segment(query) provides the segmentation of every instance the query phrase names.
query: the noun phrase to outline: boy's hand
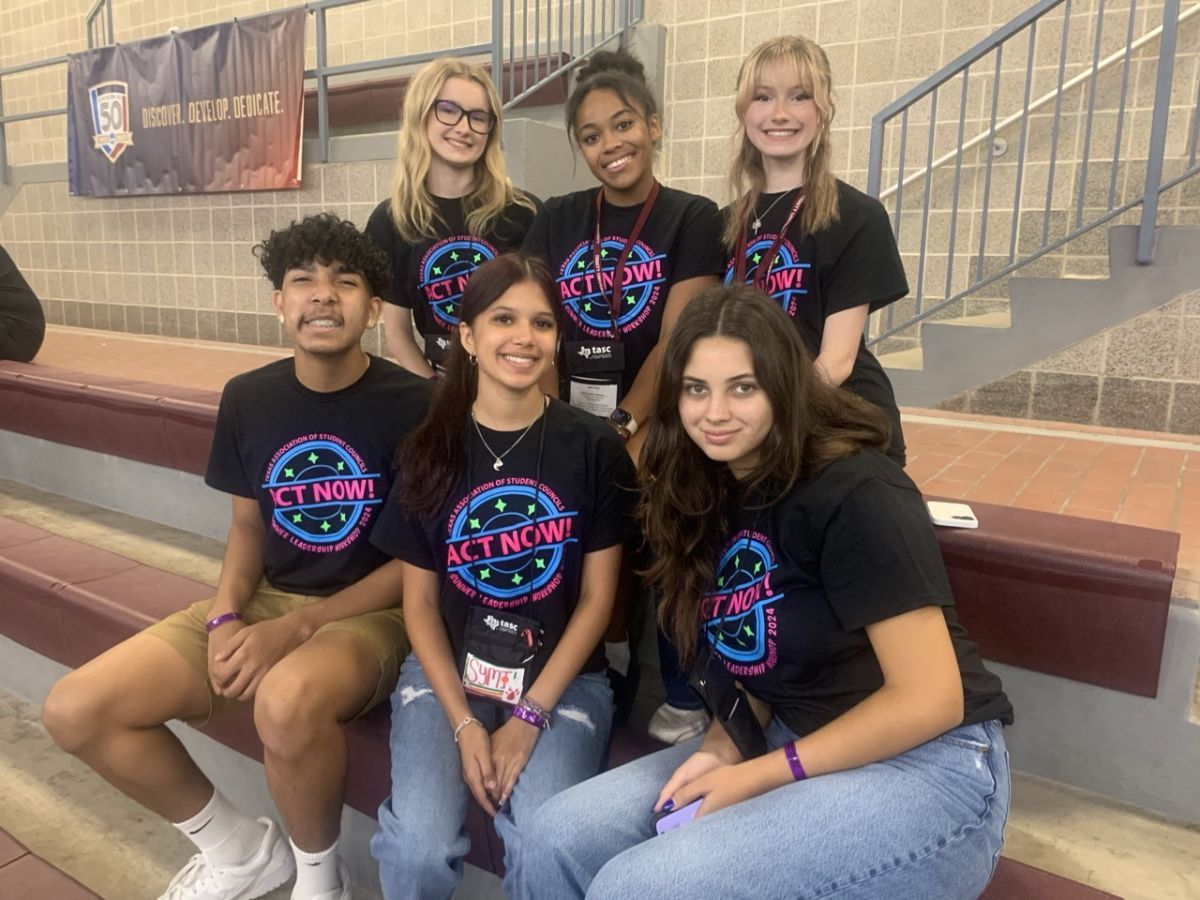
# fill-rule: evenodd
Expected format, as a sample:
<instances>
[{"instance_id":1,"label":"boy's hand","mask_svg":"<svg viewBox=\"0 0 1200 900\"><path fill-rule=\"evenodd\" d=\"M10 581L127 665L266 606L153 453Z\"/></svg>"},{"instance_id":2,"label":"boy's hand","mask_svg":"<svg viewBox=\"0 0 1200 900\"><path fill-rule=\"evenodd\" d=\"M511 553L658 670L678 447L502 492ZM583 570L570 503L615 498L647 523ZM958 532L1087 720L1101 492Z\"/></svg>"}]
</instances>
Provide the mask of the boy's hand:
<instances>
[{"instance_id":1,"label":"boy's hand","mask_svg":"<svg viewBox=\"0 0 1200 900\"><path fill-rule=\"evenodd\" d=\"M259 684L267 672L281 659L305 641L309 635L296 618L290 614L243 627L231 636L215 656L215 662L227 676L224 682L213 681L218 693L231 699L246 701L252 699Z\"/></svg>"}]
</instances>

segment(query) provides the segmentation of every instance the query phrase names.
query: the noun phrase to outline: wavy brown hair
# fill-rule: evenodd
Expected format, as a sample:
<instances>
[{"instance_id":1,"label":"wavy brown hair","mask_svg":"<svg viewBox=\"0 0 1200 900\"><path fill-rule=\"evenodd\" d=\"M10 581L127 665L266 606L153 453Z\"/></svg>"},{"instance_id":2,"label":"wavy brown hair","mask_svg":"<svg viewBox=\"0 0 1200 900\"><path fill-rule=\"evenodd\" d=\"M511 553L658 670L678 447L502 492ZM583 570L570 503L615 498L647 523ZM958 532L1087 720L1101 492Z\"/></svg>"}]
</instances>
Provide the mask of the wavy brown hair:
<instances>
[{"instance_id":1,"label":"wavy brown hair","mask_svg":"<svg viewBox=\"0 0 1200 900\"><path fill-rule=\"evenodd\" d=\"M445 365L445 373L436 390L424 420L399 447L395 458L400 480L399 499L407 514L416 517L435 517L448 501L466 467L471 411L478 389L478 373L461 342L460 333L456 329ZM528 282L540 287L556 324L556 330L561 334L561 311L554 299L554 286L547 267L540 259L517 253L505 253L483 264L472 273L462 296L460 307L460 324L470 325L514 286Z\"/></svg>"},{"instance_id":2,"label":"wavy brown hair","mask_svg":"<svg viewBox=\"0 0 1200 900\"><path fill-rule=\"evenodd\" d=\"M863 447L885 448L891 427L883 411L851 393L820 380L792 322L775 302L748 285L711 287L691 302L667 342L654 400L651 429L640 457L640 473L646 488L638 514L654 560L644 574L662 590L658 618L686 664L694 658L700 601L711 588L716 560L738 506L749 496L760 497L763 508L779 502L797 483L833 461L855 454ZM684 372L696 342L715 336L741 341L749 347L756 381L770 403L773 422L758 451L759 465L739 482L734 479L726 464L711 461L686 433L679 414Z\"/></svg>"},{"instance_id":3,"label":"wavy brown hair","mask_svg":"<svg viewBox=\"0 0 1200 900\"><path fill-rule=\"evenodd\" d=\"M749 141L744 124L744 116L752 100L763 69L769 65L780 62L793 67L799 84L810 93L818 110L819 132L809 147L806 156L805 188L806 198L797 223L802 234L810 234L823 229L839 219L837 181L831 170L831 127L836 113L830 65L824 50L812 40L801 36L783 36L767 40L754 48L741 65L737 81L735 104L737 124L733 137L733 160L729 178L733 199L733 207L726 221L724 240L729 247L734 248L766 185L761 152Z\"/></svg>"}]
</instances>

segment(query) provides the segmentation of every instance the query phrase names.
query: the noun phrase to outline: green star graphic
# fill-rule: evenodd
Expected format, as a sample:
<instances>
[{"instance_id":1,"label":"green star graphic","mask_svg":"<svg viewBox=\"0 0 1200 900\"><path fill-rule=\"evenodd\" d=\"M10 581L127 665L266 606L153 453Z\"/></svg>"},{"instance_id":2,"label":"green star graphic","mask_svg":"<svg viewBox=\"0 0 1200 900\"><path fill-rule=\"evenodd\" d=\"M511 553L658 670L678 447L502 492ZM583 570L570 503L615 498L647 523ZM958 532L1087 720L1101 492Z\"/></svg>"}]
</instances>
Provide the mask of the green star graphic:
<instances>
[{"instance_id":1,"label":"green star graphic","mask_svg":"<svg viewBox=\"0 0 1200 900\"><path fill-rule=\"evenodd\" d=\"M284 468L284 476L288 478L293 478L295 477L293 469L289 468Z\"/></svg>"},{"instance_id":2,"label":"green star graphic","mask_svg":"<svg viewBox=\"0 0 1200 900\"><path fill-rule=\"evenodd\" d=\"M490 577L490 569L486 568L480 570L479 576L481 580L488 580Z\"/></svg>"},{"instance_id":3,"label":"green star graphic","mask_svg":"<svg viewBox=\"0 0 1200 900\"><path fill-rule=\"evenodd\" d=\"M456 251L454 251L450 254L450 258L454 261L456 262L460 259Z\"/></svg>"},{"instance_id":4,"label":"green star graphic","mask_svg":"<svg viewBox=\"0 0 1200 900\"><path fill-rule=\"evenodd\" d=\"M345 466L343 461L339 461L336 466L336 470L340 472L344 470Z\"/></svg>"},{"instance_id":5,"label":"green star graphic","mask_svg":"<svg viewBox=\"0 0 1200 900\"><path fill-rule=\"evenodd\" d=\"M344 523L347 521L346 515L344 513L340 514L340 521Z\"/></svg>"},{"instance_id":6,"label":"green star graphic","mask_svg":"<svg viewBox=\"0 0 1200 900\"><path fill-rule=\"evenodd\" d=\"M752 259L756 264L760 262L761 260L761 254L757 253L755 253L752 258Z\"/></svg>"},{"instance_id":7,"label":"green star graphic","mask_svg":"<svg viewBox=\"0 0 1200 900\"><path fill-rule=\"evenodd\" d=\"M584 311L590 313L592 310L592 302L586 302L583 306Z\"/></svg>"},{"instance_id":8,"label":"green star graphic","mask_svg":"<svg viewBox=\"0 0 1200 900\"><path fill-rule=\"evenodd\" d=\"M743 627L743 630L747 636L753 637L754 633L750 626L747 625Z\"/></svg>"},{"instance_id":9,"label":"green star graphic","mask_svg":"<svg viewBox=\"0 0 1200 900\"><path fill-rule=\"evenodd\" d=\"M440 276L442 273L442 271L440 267L433 267L433 273Z\"/></svg>"},{"instance_id":10,"label":"green star graphic","mask_svg":"<svg viewBox=\"0 0 1200 900\"><path fill-rule=\"evenodd\" d=\"M538 557L535 561L535 566L540 570L544 570L546 566L544 560Z\"/></svg>"},{"instance_id":11,"label":"green star graphic","mask_svg":"<svg viewBox=\"0 0 1200 900\"><path fill-rule=\"evenodd\" d=\"M449 304L446 308L447 314L453 315L455 312L455 308L453 304Z\"/></svg>"},{"instance_id":12,"label":"green star graphic","mask_svg":"<svg viewBox=\"0 0 1200 900\"><path fill-rule=\"evenodd\" d=\"M723 587L724 581L723 577L717 579L717 583L718 587Z\"/></svg>"},{"instance_id":13,"label":"green star graphic","mask_svg":"<svg viewBox=\"0 0 1200 900\"><path fill-rule=\"evenodd\" d=\"M310 452L309 456L307 458L309 462L314 464L318 461L319 457L314 452Z\"/></svg>"},{"instance_id":14,"label":"green star graphic","mask_svg":"<svg viewBox=\"0 0 1200 900\"><path fill-rule=\"evenodd\" d=\"M608 254L608 252L606 248L602 248L600 254L600 255L602 259L607 258Z\"/></svg>"},{"instance_id":15,"label":"green star graphic","mask_svg":"<svg viewBox=\"0 0 1200 900\"><path fill-rule=\"evenodd\" d=\"M504 499L500 499L495 503L495 507L498 511L503 513L507 507L507 504L502 500Z\"/></svg>"},{"instance_id":16,"label":"green star graphic","mask_svg":"<svg viewBox=\"0 0 1200 900\"><path fill-rule=\"evenodd\" d=\"M534 515L536 508L536 504L529 504L527 507L527 515L532 516Z\"/></svg>"},{"instance_id":17,"label":"green star graphic","mask_svg":"<svg viewBox=\"0 0 1200 900\"><path fill-rule=\"evenodd\" d=\"M520 585L523 581L522 576L518 573L513 575L511 580L512 584L516 585Z\"/></svg>"},{"instance_id":18,"label":"green star graphic","mask_svg":"<svg viewBox=\"0 0 1200 900\"><path fill-rule=\"evenodd\" d=\"M626 295L625 300L628 305L633 305L636 303L636 299L632 294Z\"/></svg>"},{"instance_id":19,"label":"green star graphic","mask_svg":"<svg viewBox=\"0 0 1200 900\"><path fill-rule=\"evenodd\" d=\"M736 556L735 557L734 564L736 568L740 567L740 554Z\"/></svg>"},{"instance_id":20,"label":"green star graphic","mask_svg":"<svg viewBox=\"0 0 1200 900\"><path fill-rule=\"evenodd\" d=\"M781 257L777 255L774 259L772 263L772 265L778 265L782 262Z\"/></svg>"},{"instance_id":21,"label":"green star graphic","mask_svg":"<svg viewBox=\"0 0 1200 900\"><path fill-rule=\"evenodd\" d=\"M479 253L475 253L473 259L474 264L479 264L482 260L482 255Z\"/></svg>"},{"instance_id":22,"label":"green star graphic","mask_svg":"<svg viewBox=\"0 0 1200 900\"><path fill-rule=\"evenodd\" d=\"M469 528L477 530L481 527L480 520L476 518L469 518Z\"/></svg>"},{"instance_id":23,"label":"green star graphic","mask_svg":"<svg viewBox=\"0 0 1200 900\"><path fill-rule=\"evenodd\" d=\"M293 523L299 524L302 520L302 515L299 513L295 513L292 518Z\"/></svg>"},{"instance_id":24,"label":"green star graphic","mask_svg":"<svg viewBox=\"0 0 1200 900\"><path fill-rule=\"evenodd\" d=\"M761 570L762 566L761 560L760 562L756 562L753 570L754 574L758 574Z\"/></svg>"},{"instance_id":25,"label":"green star graphic","mask_svg":"<svg viewBox=\"0 0 1200 900\"><path fill-rule=\"evenodd\" d=\"M720 642L724 642L724 634L722 633L718 633L718 641Z\"/></svg>"},{"instance_id":26,"label":"green star graphic","mask_svg":"<svg viewBox=\"0 0 1200 900\"><path fill-rule=\"evenodd\" d=\"M328 532L331 527L328 522L329 521L324 521L320 527L323 532Z\"/></svg>"},{"instance_id":27,"label":"green star graphic","mask_svg":"<svg viewBox=\"0 0 1200 900\"><path fill-rule=\"evenodd\" d=\"M578 261L577 266L580 270L586 269L586 261L582 259Z\"/></svg>"}]
</instances>

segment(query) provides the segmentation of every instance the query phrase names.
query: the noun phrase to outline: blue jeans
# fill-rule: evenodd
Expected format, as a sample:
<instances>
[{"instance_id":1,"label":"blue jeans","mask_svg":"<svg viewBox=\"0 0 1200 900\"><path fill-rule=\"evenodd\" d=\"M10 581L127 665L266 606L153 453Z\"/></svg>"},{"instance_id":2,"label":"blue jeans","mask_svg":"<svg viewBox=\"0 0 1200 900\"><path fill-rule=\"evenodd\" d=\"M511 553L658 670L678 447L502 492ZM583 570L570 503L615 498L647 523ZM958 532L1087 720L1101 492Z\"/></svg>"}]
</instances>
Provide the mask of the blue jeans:
<instances>
[{"instance_id":1,"label":"blue jeans","mask_svg":"<svg viewBox=\"0 0 1200 900\"><path fill-rule=\"evenodd\" d=\"M463 861L470 844L464 825L471 793L462 779L460 756L446 717L415 655L409 655L403 664L392 700L391 760L392 784L390 797L382 803L378 814L379 830L371 840L371 852L379 862L383 895L388 900L403 898L450 898L462 877ZM612 694L604 673L579 674L566 689L555 708L552 726L541 734L507 804L495 818L496 829L505 846L505 887L509 889L520 840L534 813L550 797L590 777L600 770L606 752L612 716ZM510 718L509 710L482 699L468 698L472 713L492 732Z\"/></svg>"},{"instance_id":2,"label":"blue jeans","mask_svg":"<svg viewBox=\"0 0 1200 900\"><path fill-rule=\"evenodd\" d=\"M1002 846L1010 789L1007 755L999 722L958 728L889 760L784 786L655 837L652 805L671 772L699 747L700 737L603 774L548 801L523 838L512 898L620 900L643 898L790 900L835 896L839 900L961 900L978 897L988 883ZM775 719L767 731L772 749L796 737Z\"/></svg>"}]
</instances>

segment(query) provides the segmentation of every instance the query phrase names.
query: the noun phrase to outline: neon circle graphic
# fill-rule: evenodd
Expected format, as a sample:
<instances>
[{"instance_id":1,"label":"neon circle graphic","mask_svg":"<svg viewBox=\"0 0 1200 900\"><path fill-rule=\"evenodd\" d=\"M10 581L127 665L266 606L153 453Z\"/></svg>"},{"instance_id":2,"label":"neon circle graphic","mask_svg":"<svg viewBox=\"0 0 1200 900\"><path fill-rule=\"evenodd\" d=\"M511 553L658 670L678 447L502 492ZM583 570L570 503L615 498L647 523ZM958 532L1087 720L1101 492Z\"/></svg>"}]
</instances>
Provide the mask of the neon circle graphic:
<instances>
[{"instance_id":1,"label":"neon circle graphic","mask_svg":"<svg viewBox=\"0 0 1200 900\"><path fill-rule=\"evenodd\" d=\"M760 536L737 538L723 555L717 568L717 591L709 595L726 598L725 609L734 597L753 598L753 602L735 615L715 615L704 622L704 630L710 644L726 659L740 664L760 662L767 654L768 630L765 609L776 600L776 595L770 592L767 580L770 572L778 567L772 552Z\"/></svg>"},{"instance_id":2,"label":"neon circle graphic","mask_svg":"<svg viewBox=\"0 0 1200 900\"><path fill-rule=\"evenodd\" d=\"M564 262L559 280L564 305L569 315L580 325L598 332L610 333L612 325L610 302L613 293L610 286L601 287L595 280L593 246L590 241L579 245ZM624 332L640 323L644 312L655 302L664 279L662 263L666 254L657 254L640 240L631 247L624 271L628 280L622 292L621 307L616 317L618 327ZM601 243L601 266L604 273L611 273L625 247L625 238L604 238ZM562 293L561 284L578 280L583 287L579 292Z\"/></svg>"},{"instance_id":3,"label":"neon circle graphic","mask_svg":"<svg viewBox=\"0 0 1200 900\"><path fill-rule=\"evenodd\" d=\"M449 330L458 326L461 297L467 281L476 268L496 257L497 251L486 241L468 236L455 236L436 243L428 250L422 260L418 290L424 296L436 322Z\"/></svg>"},{"instance_id":4,"label":"neon circle graphic","mask_svg":"<svg viewBox=\"0 0 1200 900\"><path fill-rule=\"evenodd\" d=\"M809 293L806 286L812 263L800 261L797 251L790 241L786 239L780 243L776 256L769 266L767 280L767 292L774 298L789 317L795 318L799 300ZM754 275L759 274L757 267L762 265L764 256L770 251L776 235L766 234L759 237L746 248L746 283L752 283ZM736 279L735 263L731 259L725 271L724 284L730 284Z\"/></svg>"},{"instance_id":5,"label":"neon circle graphic","mask_svg":"<svg viewBox=\"0 0 1200 900\"><path fill-rule=\"evenodd\" d=\"M470 541L473 546L488 548L485 554L447 566L450 576L496 600L507 601L531 596L551 581L560 570L566 545L576 540L571 534L571 521L576 514L558 509L544 490L535 489L532 485L499 484L480 493L463 506L451 524L448 544Z\"/></svg>"},{"instance_id":6,"label":"neon circle graphic","mask_svg":"<svg viewBox=\"0 0 1200 900\"><path fill-rule=\"evenodd\" d=\"M273 521L288 534L315 545L335 544L347 536L358 524L365 508L382 503L382 498L375 497L375 485L378 475L364 471L355 453L342 443L327 439L311 439L300 442L274 461L263 486L276 498ZM283 506L279 498L290 498Z\"/></svg>"}]
</instances>

